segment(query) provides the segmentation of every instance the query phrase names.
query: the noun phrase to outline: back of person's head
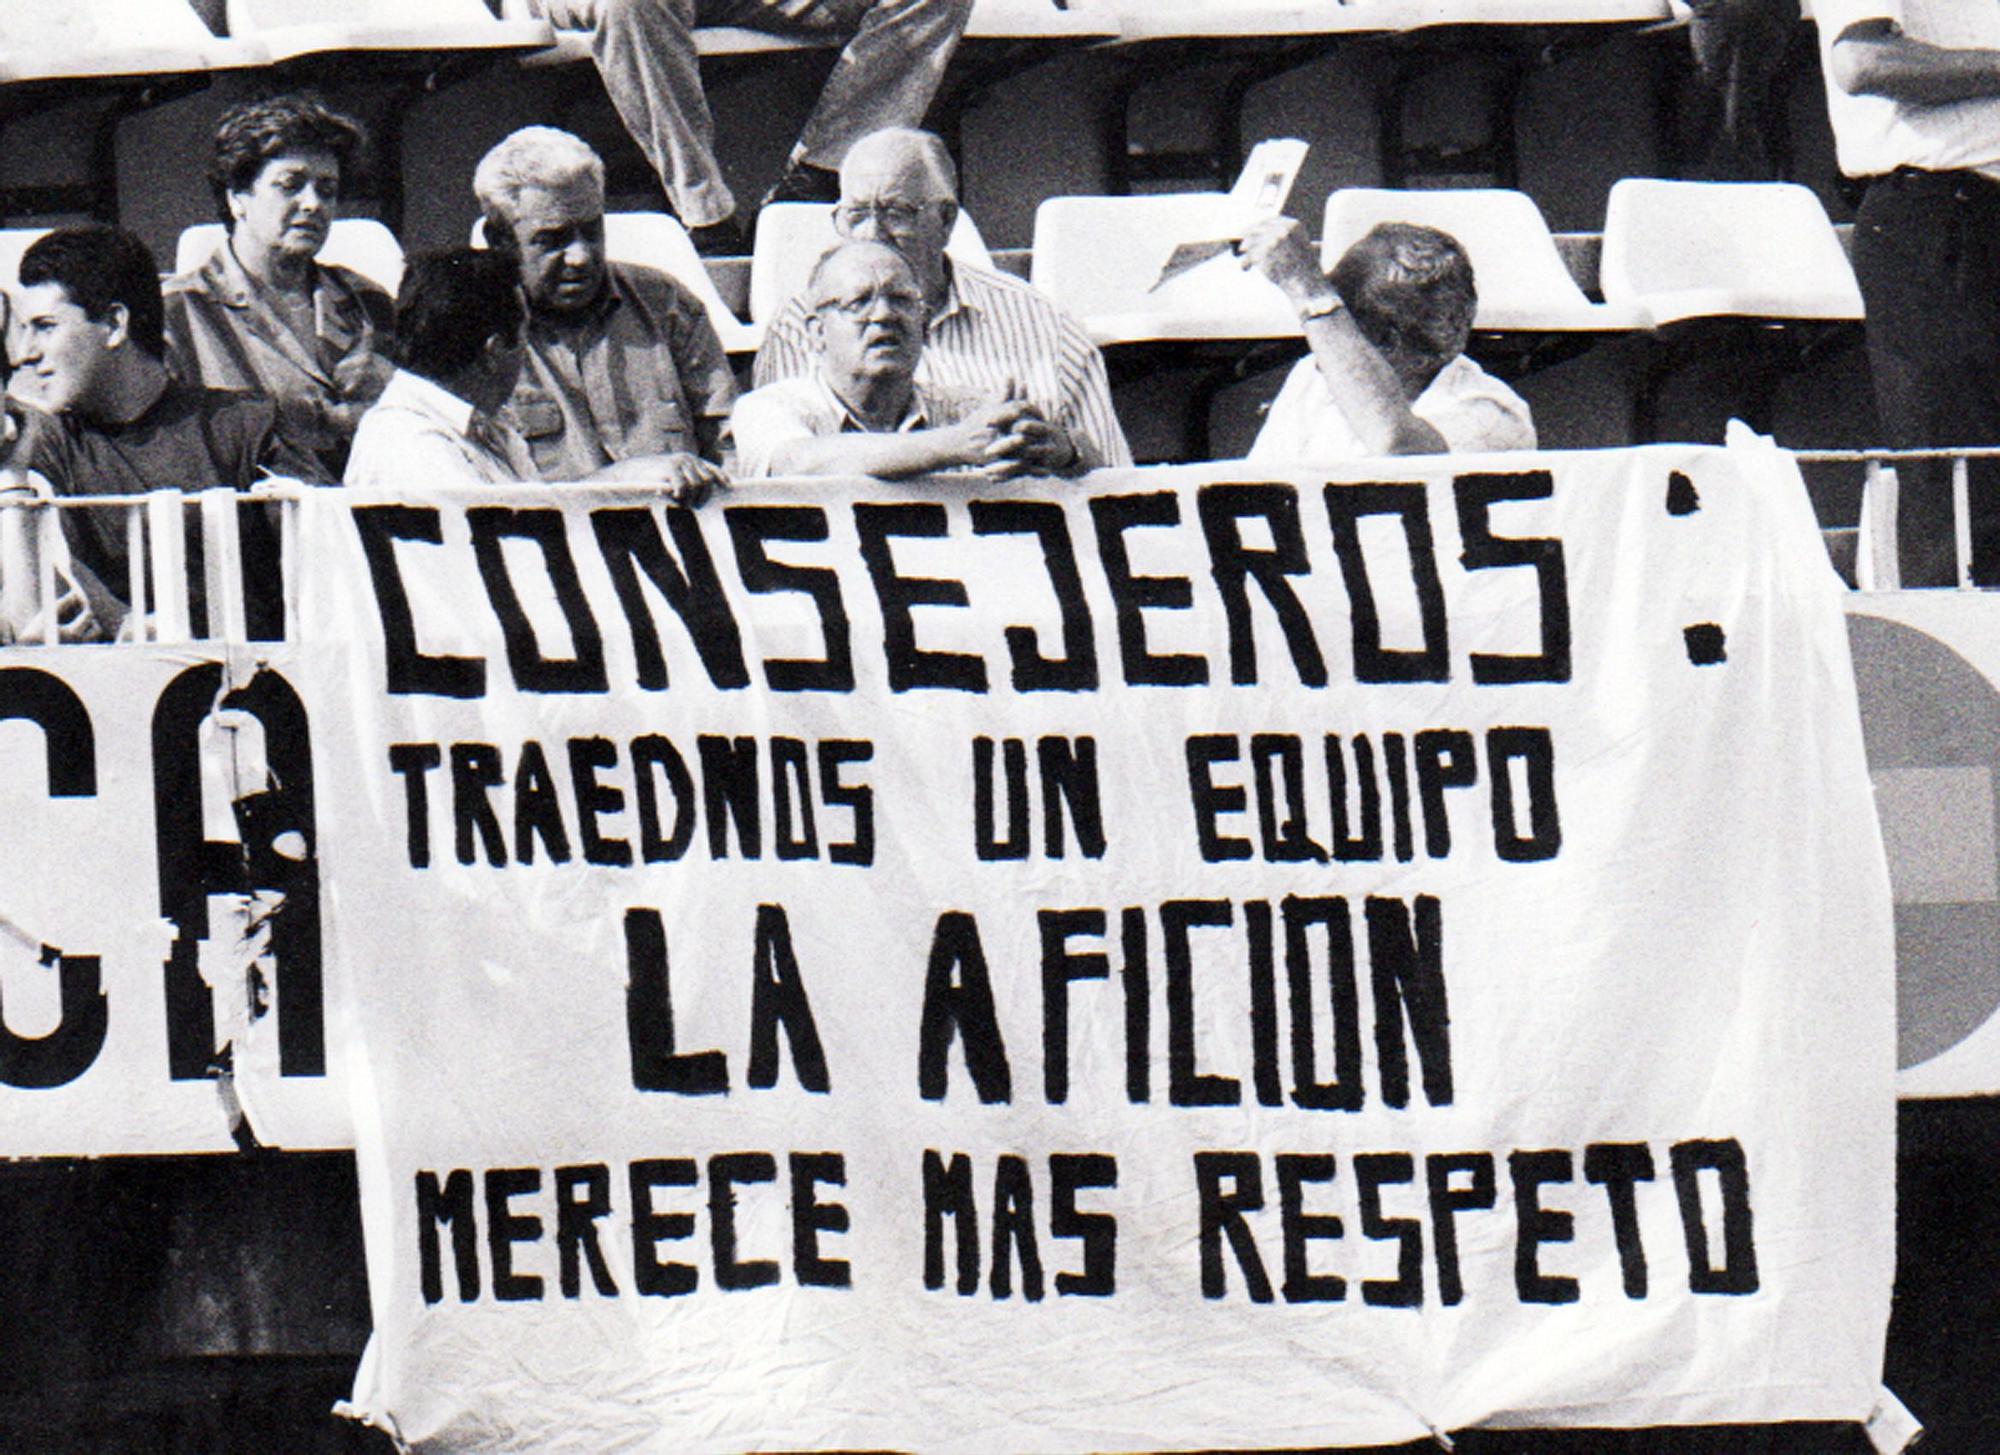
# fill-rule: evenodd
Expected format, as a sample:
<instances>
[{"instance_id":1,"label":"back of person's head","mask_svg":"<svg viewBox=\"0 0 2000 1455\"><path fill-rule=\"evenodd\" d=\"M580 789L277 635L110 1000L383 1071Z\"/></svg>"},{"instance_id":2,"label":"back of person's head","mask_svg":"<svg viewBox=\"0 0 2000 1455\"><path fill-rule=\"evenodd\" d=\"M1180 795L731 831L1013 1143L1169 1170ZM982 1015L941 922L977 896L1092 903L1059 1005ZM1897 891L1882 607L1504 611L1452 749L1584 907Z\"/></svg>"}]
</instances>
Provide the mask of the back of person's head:
<instances>
[{"instance_id":1,"label":"back of person's head","mask_svg":"<svg viewBox=\"0 0 2000 1455\"><path fill-rule=\"evenodd\" d=\"M546 125L518 129L487 152L476 167L472 184L486 221L486 238L490 247L509 248L513 246L512 226L522 192L530 187L559 191L582 185L594 190L601 202L605 186L604 164L598 153L576 135Z\"/></svg>"},{"instance_id":2,"label":"back of person's head","mask_svg":"<svg viewBox=\"0 0 2000 1455\"><path fill-rule=\"evenodd\" d=\"M934 133L907 127L888 127L868 134L851 145L840 167L843 195L853 191L853 178L915 168L926 174L932 199L955 202L958 197L958 171L944 142Z\"/></svg>"},{"instance_id":3,"label":"back of person's head","mask_svg":"<svg viewBox=\"0 0 2000 1455\"><path fill-rule=\"evenodd\" d=\"M515 266L500 254L462 246L414 254L408 259L398 294L396 310L396 350L399 364L412 372L434 380L447 379L479 362L489 339L516 340L525 318Z\"/></svg>"},{"instance_id":4,"label":"back of person's head","mask_svg":"<svg viewBox=\"0 0 2000 1455\"><path fill-rule=\"evenodd\" d=\"M155 359L164 357L164 308L156 260L143 241L130 232L100 223L59 228L38 239L23 253L17 274L23 289L49 283L60 285L71 301L92 321L105 322L115 304L126 309L128 334L136 346Z\"/></svg>"},{"instance_id":5,"label":"back of person's head","mask_svg":"<svg viewBox=\"0 0 2000 1455\"><path fill-rule=\"evenodd\" d=\"M365 132L357 121L328 107L310 94L287 94L233 105L217 122L207 179L219 214L226 224L233 220L228 194L250 190L266 163L278 157L307 151L322 151L333 155L345 184L366 144Z\"/></svg>"},{"instance_id":6,"label":"back of person's head","mask_svg":"<svg viewBox=\"0 0 2000 1455\"><path fill-rule=\"evenodd\" d=\"M1362 331L1376 347L1394 358L1420 358L1430 361L1430 377L1464 351L1477 307L1476 283L1469 256L1455 238L1437 229L1408 223L1383 222L1351 246L1336 265L1330 279Z\"/></svg>"}]
</instances>

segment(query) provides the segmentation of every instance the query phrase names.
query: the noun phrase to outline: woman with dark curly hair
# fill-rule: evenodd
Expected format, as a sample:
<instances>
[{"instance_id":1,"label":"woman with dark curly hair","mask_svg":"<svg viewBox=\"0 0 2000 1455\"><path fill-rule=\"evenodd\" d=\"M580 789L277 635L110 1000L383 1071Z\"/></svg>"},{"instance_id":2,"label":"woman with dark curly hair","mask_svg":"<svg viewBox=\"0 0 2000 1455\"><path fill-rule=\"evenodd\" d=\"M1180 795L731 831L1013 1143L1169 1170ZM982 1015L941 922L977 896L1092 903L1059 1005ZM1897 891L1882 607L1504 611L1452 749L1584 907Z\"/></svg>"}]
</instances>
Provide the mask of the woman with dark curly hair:
<instances>
[{"instance_id":1,"label":"woman with dark curly hair","mask_svg":"<svg viewBox=\"0 0 2000 1455\"><path fill-rule=\"evenodd\" d=\"M185 382L266 394L278 403L281 429L292 443L317 453L337 479L360 416L379 394L393 369L388 360L394 305L382 288L351 271L315 261L339 209L341 186L365 140L359 124L308 96L286 95L237 105L221 116L215 134L209 181L228 231L227 241L200 267L170 279L165 288L168 357Z\"/></svg>"}]
</instances>

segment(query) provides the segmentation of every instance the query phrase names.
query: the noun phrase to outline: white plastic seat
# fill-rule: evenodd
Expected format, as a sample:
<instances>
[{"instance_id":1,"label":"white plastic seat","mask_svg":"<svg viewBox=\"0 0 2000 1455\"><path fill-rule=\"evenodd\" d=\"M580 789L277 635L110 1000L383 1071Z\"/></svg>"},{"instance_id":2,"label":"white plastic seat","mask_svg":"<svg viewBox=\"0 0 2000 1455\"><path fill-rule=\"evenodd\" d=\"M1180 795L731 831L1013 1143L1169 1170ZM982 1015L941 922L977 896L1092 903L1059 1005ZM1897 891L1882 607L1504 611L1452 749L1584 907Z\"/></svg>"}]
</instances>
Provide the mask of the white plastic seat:
<instances>
[{"instance_id":1,"label":"white plastic seat","mask_svg":"<svg viewBox=\"0 0 2000 1455\"><path fill-rule=\"evenodd\" d=\"M818 257L841 240L832 223L832 203L777 203L759 211L752 257L749 300L751 317L758 325L767 324L804 285ZM961 210L946 245L947 254L956 261L991 270L994 266L992 258L970 217Z\"/></svg>"},{"instance_id":2,"label":"white plastic seat","mask_svg":"<svg viewBox=\"0 0 2000 1455\"><path fill-rule=\"evenodd\" d=\"M0 229L0 286L13 291L18 287L18 270L23 255L32 244L53 229L43 227Z\"/></svg>"},{"instance_id":3,"label":"white plastic seat","mask_svg":"<svg viewBox=\"0 0 2000 1455\"><path fill-rule=\"evenodd\" d=\"M1634 306L1594 303L1586 297L1564 261L1537 205L1524 193L1504 189L1401 190L1353 188L1336 191L1327 198L1321 241L1322 267L1329 272L1347 249L1380 222L1403 222L1432 227L1452 235L1466 250L1473 265L1479 301L1475 327L1488 330L1583 331L1621 330L1647 327L1648 317Z\"/></svg>"},{"instance_id":4,"label":"white plastic seat","mask_svg":"<svg viewBox=\"0 0 2000 1455\"><path fill-rule=\"evenodd\" d=\"M1607 301L1638 307L1659 323L1704 316L1853 320L1863 317L1862 302L1849 261L1831 222L1816 196L1804 186L1787 183L1691 182L1628 178L1615 183L1609 195L1600 268L1600 283Z\"/></svg>"},{"instance_id":5,"label":"white plastic seat","mask_svg":"<svg viewBox=\"0 0 2000 1455\"><path fill-rule=\"evenodd\" d=\"M254 41L218 39L186 3L163 4L158 0L17 0L0 6L0 82L98 78L192 72L259 64L268 57Z\"/></svg>"},{"instance_id":6,"label":"white plastic seat","mask_svg":"<svg viewBox=\"0 0 2000 1455\"><path fill-rule=\"evenodd\" d=\"M1249 339L1296 336L1302 329L1281 291L1226 251L1153 289L1165 262L1178 244L1219 239L1232 232L1228 193L1179 193L1158 195L1057 197L1045 200L1036 211L1030 281L1075 315L1098 342Z\"/></svg>"},{"instance_id":7,"label":"white plastic seat","mask_svg":"<svg viewBox=\"0 0 2000 1455\"><path fill-rule=\"evenodd\" d=\"M497 18L482 0L341 0L337 6L322 0L228 0L227 15L231 35L260 43L274 61L307 54L346 51L420 51L476 49L540 49L553 43L554 33L545 21L529 18Z\"/></svg>"},{"instance_id":8,"label":"white plastic seat","mask_svg":"<svg viewBox=\"0 0 2000 1455\"><path fill-rule=\"evenodd\" d=\"M326 243L317 258L320 262L346 267L383 287L393 298L399 287L404 267L404 251L393 233L380 221L370 218L341 218L332 223ZM200 267L226 241L226 230L221 223L191 225L180 233L175 253L174 272L185 273Z\"/></svg>"},{"instance_id":9,"label":"white plastic seat","mask_svg":"<svg viewBox=\"0 0 2000 1455\"><path fill-rule=\"evenodd\" d=\"M1373 32L1402 32L1443 25L1528 25L1659 22L1670 18L1669 0L1360 0L1356 3L1302 0L1112 0L1125 41L1219 37L1271 37Z\"/></svg>"},{"instance_id":10,"label":"white plastic seat","mask_svg":"<svg viewBox=\"0 0 2000 1455\"><path fill-rule=\"evenodd\" d=\"M753 352L761 337L761 328L738 319L725 301L680 221L666 214L654 212L606 213L605 218L606 254L609 260L650 266L673 277L691 290L702 304L726 352L733 353ZM475 222L470 236L473 247L487 247L483 217Z\"/></svg>"}]
</instances>

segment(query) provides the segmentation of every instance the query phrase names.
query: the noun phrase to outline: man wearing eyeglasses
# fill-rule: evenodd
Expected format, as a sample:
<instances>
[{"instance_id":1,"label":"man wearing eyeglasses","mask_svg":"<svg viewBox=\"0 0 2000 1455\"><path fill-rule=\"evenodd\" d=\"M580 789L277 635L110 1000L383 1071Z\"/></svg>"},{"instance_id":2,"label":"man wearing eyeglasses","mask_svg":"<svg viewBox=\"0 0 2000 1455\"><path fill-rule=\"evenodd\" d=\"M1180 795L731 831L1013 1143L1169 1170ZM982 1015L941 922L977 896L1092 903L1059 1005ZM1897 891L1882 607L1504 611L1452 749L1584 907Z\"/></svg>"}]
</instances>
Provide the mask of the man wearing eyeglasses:
<instances>
[{"instance_id":1,"label":"man wearing eyeglasses","mask_svg":"<svg viewBox=\"0 0 2000 1455\"><path fill-rule=\"evenodd\" d=\"M1016 399L983 399L964 391L924 383L918 378L926 308L915 272L898 251L876 242L846 242L826 252L812 271L805 295L813 300L804 325L817 362L812 372L768 384L740 398L731 421L738 478L816 475L870 475L887 480L967 468L1003 478L1030 468L1033 457L1048 450L1049 430L1026 402Z\"/></svg>"},{"instance_id":2,"label":"man wearing eyeglasses","mask_svg":"<svg viewBox=\"0 0 2000 1455\"><path fill-rule=\"evenodd\" d=\"M1402 223L1381 223L1345 252L1330 275L1323 274L1298 222L1280 217L1255 227L1239 246L1245 268L1255 268L1282 290L1299 313L1310 350L1287 377L1247 458L1258 461L1333 460L1382 455L1480 452L1534 448L1536 440L1527 404L1463 353L1478 302L1471 264L1460 243L1439 230Z\"/></svg>"},{"instance_id":3,"label":"man wearing eyeglasses","mask_svg":"<svg viewBox=\"0 0 2000 1455\"><path fill-rule=\"evenodd\" d=\"M1028 406L1022 422L1035 433L1024 466L1033 473L1061 473L1131 465L1131 454L1113 409L1103 360L1080 324L1057 305L1020 280L950 259L944 249L958 215L956 171L942 142L930 133L898 128L876 132L854 143L840 169L841 199L834 212L835 228L845 239L885 243L909 262L928 312L918 380L990 399L1014 399ZM791 300L772 322L756 360L754 381L760 386L812 372L817 356L808 328L813 302L809 293Z\"/></svg>"}]
</instances>

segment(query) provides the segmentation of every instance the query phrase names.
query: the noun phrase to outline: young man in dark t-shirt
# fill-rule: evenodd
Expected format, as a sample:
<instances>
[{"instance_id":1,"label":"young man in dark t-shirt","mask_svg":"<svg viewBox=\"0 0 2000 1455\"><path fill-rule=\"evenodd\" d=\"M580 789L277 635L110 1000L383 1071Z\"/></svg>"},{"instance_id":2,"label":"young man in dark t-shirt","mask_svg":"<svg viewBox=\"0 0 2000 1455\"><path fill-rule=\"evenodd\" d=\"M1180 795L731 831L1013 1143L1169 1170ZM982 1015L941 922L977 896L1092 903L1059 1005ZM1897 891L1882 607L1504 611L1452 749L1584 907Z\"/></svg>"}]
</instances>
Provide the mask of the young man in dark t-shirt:
<instances>
[{"instance_id":1,"label":"young man in dark t-shirt","mask_svg":"<svg viewBox=\"0 0 2000 1455\"><path fill-rule=\"evenodd\" d=\"M19 440L6 464L41 474L59 497L134 495L166 487L194 491L220 485L244 490L272 476L324 482L324 473L310 454L287 443L276 429L276 406L264 399L182 384L165 368L161 293L154 258L140 239L117 228L95 225L58 229L31 245L21 260L21 370L29 374L42 409L19 407ZM72 557L123 604L131 598L123 511L64 511L65 531ZM282 597L275 535L263 507L246 503L240 514L246 595L252 636L274 635ZM197 631L204 630L205 594L197 536L188 551L191 609Z\"/></svg>"}]
</instances>

